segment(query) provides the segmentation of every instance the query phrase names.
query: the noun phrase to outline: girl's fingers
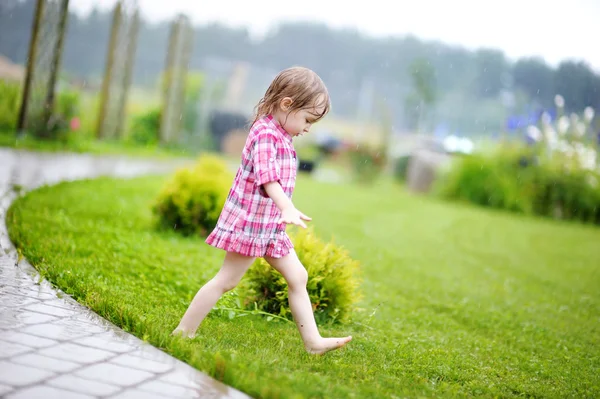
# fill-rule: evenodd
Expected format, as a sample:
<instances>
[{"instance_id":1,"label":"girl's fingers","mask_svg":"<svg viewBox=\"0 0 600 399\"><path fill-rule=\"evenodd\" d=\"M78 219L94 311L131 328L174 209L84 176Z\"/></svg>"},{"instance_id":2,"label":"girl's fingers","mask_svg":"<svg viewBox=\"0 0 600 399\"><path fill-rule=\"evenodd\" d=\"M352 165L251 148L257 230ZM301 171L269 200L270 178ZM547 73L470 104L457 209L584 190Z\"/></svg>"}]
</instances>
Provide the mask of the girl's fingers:
<instances>
[{"instance_id":1,"label":"girl's fingers","mask_svg":"<svg viewBox=\"0 0 600 399\"><path fill-rule=\"evenodd\" d=\"M309 221L313 219L304 214L300 213L300 217L305 220Z\"/></svg>"}]
</instances>

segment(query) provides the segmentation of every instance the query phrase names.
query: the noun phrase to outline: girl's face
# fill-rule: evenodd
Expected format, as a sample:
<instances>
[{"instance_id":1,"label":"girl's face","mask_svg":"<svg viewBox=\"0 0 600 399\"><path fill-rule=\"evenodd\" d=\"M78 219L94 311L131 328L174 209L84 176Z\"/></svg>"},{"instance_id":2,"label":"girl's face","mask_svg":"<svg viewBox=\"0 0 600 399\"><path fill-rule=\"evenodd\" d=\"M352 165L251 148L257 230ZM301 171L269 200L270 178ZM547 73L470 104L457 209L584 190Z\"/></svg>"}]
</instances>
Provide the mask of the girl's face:
<instances>
[{"instance_id":1,"label":"girl's face","mask_svg":"<svg viewBox=\"0 0 600 399\"><path fill-rule=\"evenodd\" d=\"M276 117L283 128L292 136L300 136L308 133L312 125L316 122L323 111L323 107L308 109L304 109L289 111L289 106L286 106L286 99L284 99L281 104L280 111Z\"/></svg>"}]
</instances>

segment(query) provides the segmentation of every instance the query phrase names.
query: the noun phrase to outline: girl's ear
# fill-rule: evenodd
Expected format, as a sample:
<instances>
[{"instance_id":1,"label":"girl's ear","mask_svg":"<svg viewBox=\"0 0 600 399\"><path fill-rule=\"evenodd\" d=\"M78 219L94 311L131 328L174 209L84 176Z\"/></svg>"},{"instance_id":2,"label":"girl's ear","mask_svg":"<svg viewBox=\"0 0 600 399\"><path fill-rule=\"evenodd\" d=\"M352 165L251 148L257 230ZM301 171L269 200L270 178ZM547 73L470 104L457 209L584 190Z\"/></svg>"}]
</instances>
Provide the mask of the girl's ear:
<instances>
[{"instance_id":1,"label":"girl's ear","mask_svg":"<svg viewBox=\"0 0 600 399\"><path fill-rule=\"evenodd\" d=\"M280 103L280 108L285 112L289 110L293 102L292 98L286 97L282 99Z\"/></svg>"}]
</instances>

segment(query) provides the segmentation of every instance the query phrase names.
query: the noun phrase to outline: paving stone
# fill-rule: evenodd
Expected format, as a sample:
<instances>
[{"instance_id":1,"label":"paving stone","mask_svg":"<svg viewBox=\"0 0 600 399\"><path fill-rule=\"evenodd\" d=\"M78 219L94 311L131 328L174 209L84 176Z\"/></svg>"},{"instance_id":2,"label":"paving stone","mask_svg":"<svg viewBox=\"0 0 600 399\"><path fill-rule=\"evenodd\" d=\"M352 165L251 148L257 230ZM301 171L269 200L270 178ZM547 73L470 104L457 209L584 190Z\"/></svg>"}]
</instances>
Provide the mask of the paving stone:
<instances>
[{"instance_id":1,"label":"paving stone","mask_svg":"<svg viewBox=\"0 0 600 399\"><path fill-rule=\"evenodd\" d=\"M38 289L35 285L34 286L20 287L15 287L7 286L2 288L3 291L16 295L20 295L22 296L29 297L41 300L50 300L56 298L56 295L53 293Z\"/></svg>"},{"instance_id":2,"label":"paving stone","mask_svg":"<svg viewBox=\"0 0 600 399\"><path fill-rule=\"evenodd\" d=\"M197 373L196 370L190 367L179 367L175 370L167 374L162 375L159 380L166 383L178 385L185 387L194 389L201 388L204 384L213 382L214 380L208 376L203 374Z\"/></svg>"},{"instance_id":3,"label":"paving stone","mask_svg":"<svg viewBox=\"0 0 600 399\"><path fill-rule=\"evenodd\" d=\"M11 358L10 361L19 364L25 365L59 373L63 373L70 372L82 366L79 364L62 359L57 359L35 353L28 353Z\"/></svg>"},{"instance_id":4,"label":"paving stone","mask_svg":"<svg viewBox=\"0 0 600 399\"><path fill-rule=\"evenodd\" d=\"M28 334L18 331L11 331L1 332L0 330L0 340L8 341L30 347L35 348L41 348L46 347L57 344L58 341L53 340L32 335Z\"/></svg>"},{"instance_id":5,"label":"paving stone","mask_svg":"<svg viewBox=\"0 0 600 399\"><path fill-rule=\"evenodd\" d=\"M143 359L152 360L159 362L169 362L173 364L176 364L176 359L163 352L156 348L150 345L143 345L136 351L131 353L131 355L139 357Z\"/></svg>"},{"instance_id":6,"label":"paving stone","mask_svg":"<svg viewBox=\"0 0 600 399\"><path fill-rule=\"evenodd\" d=\"M116 395L111 397L111 399L158 399L173 398L172 396L158 395L147 391L143 391L135 389L128 389Z\"/></svg>"},{"instance_id":7,"label":"paving stone","mask_svg":"<svg viewBox=\"0 0 600 399\"><path fill-rule=\"evenodd\" d=\"M47 315L33 312L24 312L17 315L17 320L27 325L31 325L52 322L58 320L58 318L54 316Z\"/></svg>"},{"instance_id":8,"label":"paving stone","mask_svg":"<svg viewBox=\"0 0 600 399\"><path fill-rule=\"evenodd\" d=\"M210 389L205 390L201 387L191 388L156 380L145 383L138 386L139 390L155 393L164 396L168 396L178 398L203 398L210 395L211 391Z\"/></svg>"},{"instance_id":9,"label":"paving stone","mask_svg":"<svg viewBox=\"0 0 600 399\"><path fill-rule=\"evenodd\" d=\"M38 324L21 329L21 331L34 335L61 341L70 340L83 337L87 335L91 335L92 333L84 330L71 328L67 325L47 324Z\"/></svg>"},{"instance_id":10,"label":"paving stone","mask_svg":"<svg viewBox=\"0 0 600 399\"><path fill-rule=\"evenodd\" d=\"M93 336L98 338L126 343L136 348L136 352L140 350L143 347L148 346L148 345L136 337L122 330L115 326L111 325L109 331L99 334Z\"/></svg>"},{"instance_id":11,"label":"paving stone","mask_svg":"<svg viewBox=\"0 0 600 399\"><path fill-rule=\"evenodd\" d=\"M94 397L48 386L45 386L37 386L18 391L7 396L5 399L94 399Z\"/></svg>"},{"instance_id":12,"label":"paving stone","mask_svg":"<svg viewBox=\"0 0 600 399\"><path fill-rule=\"evenodd\" d=\"M0 361L0 383L12 386L23 386L32 384L46 379L54 375L54 373L44 370L22 365L19 365L12 362L4 361Z\"/></svg>"},{"instance_id":13,"label":"paving stone","mask_svg":"<svg viewBox=\"0 0 600 399\"><path fill-rule=\"evenodd\" d=\"M97 325L86 323L70 318L61 319L52 323L52 325L64 327L70 330L84 332L84 336L106 332L107 328L101 325ZM72 338L77 338L76 336Z\"/></svg>"},{"instance_id":14,"label":"paving stone","mask_svg":"<svg viewBox=\"0 0 600 399\"><path fill-rule=\"evenodd\" d=\"M4 395L13 390L13 388L9 386L1 384L0 385L0 397L4 397L1 395Z\"/></svg>"},{"instance_id":15,"label":"paving stone","mask_svg":"<svg viewBox=\"0 0 600 399\"><path fill-rule=\"evenodd\" d=\"M82 378L72 375L63 375L58 377L51 379L46 382L47 384L58 388L62 388L86 394L98 396L105 396L112 395L121 390L121 387L105 383Z\"/></svg>"},{"instance_id":16,"label":"paving stone","mask_svg":"<svg viewBox=\"0 0 600 399\"><path fill-rule=\"evenodd\" d=\"M7 315L7 314L3 312L2 316L0 319L0 329L16 329L21 328L26 326L23 323L18 321L17 316L18 315Z\"/></svg>"},{"instance_id":17,"label":"paving stone","mask_svg":"<svg viewBox=\"0 0 600 399\"><path fill-rule=\"evenodd\" d=\"M6 358L31 351L32 351L32 348L26 346L11 342L4 341L0 340L0 358Z\"/></svg>"},{"instance_id":18,"label":"paving stone","mask_svg":"<svg viewBox=\"0 0 600 399\"><path fill-rule=\"evenodd\" d=\"M117 353L124 353L133 351L137 348L131 345L113 340L103 339L96 336L91 336L78 339L73 342L78 344L95 348L102 349Z\"/></svg>"},{"instance_id":19,"label":"paving stone","mask_svg":"<svg viewBox=\"0 0 600 399\"><path fill-rule=\"evenodd\" d=\"M24 310L32 311L58 317L69 317L75 314L75 310L61 308L54 306L47 305L44 303L38 303L36 304L30 305L24 308Z\"/></svg>"},{"instance_id":20,"label":"paving stone","mask_svg":"<svg viewBox=\"0 0 600 399\"><path fill-rule=\"evenodd\" d=\"M85 378L97 381L116 384L125 387L135 385L154 376L154 374L144 371L137 370L121 366L106 363L102 363L87 367L75 373L75 375Z\"/></svg>"},{"instance_id":21,"label":"paving stone","mask_svg":"<svg viewBox=\"0 0 600 399\"><path fill-rule=\"evenodd\" d=\"M122 366L134 368L140 370L146 371L154 373L166 373L174 368L173 362L159 362L152 360L146 359L128 354L125 354L112 359L111 358L111 363L117 364Z\"/></svg>"},{"instance_id":22,"label":"paving stone","mask_svg":"<svg viewBox=\"0 0 600 399\"><path fill-rule=\"evenodd\" d=\"M57 307L64 309L77 311L81 305L80 305L76 302L72 303L70 300L65 297L66 298L58 298L51 300L46 300L43 302L45 305Z\"/></svg>"},{"instance_id":23,"label":"paving stone","mask_svg":"<svg viewBox=\"0 0 600 399\"><path fill-rule=\"evenodd\" d=\"M24 296L8 294L9 293L3 293L1 294L2 303L0 304L0 308L19 307L24 307L33 304L39 303L40 300Z\"/></svg>"},{"instance_id":24,"label":"paving stone","mask_svg":"<svg viewBox=\"0 0 600 399\"><path fill-rule=\"evenodd\" d=\"M61 343L63 344L40 350L38 353L42 355L58 359L62 359L78 363L87 364L103 361L111 357L115 356L114 353L102 350L83 346L71 343Z\"/></svg>"},{"instance_id":25,"label":"paving stone","mask_svg":"<svg viewBox=\"0 0 600 399\"><path fill-rule=\"evenodd\" d=\"M18 268L13 264L9 266L12 270L3 276L2 285L3 287L25 288L29 287L32 283L31 278L26 275L22 274ZM13 263L14 260L8 258L7 262Z\"/></svg>"}]
</instances>

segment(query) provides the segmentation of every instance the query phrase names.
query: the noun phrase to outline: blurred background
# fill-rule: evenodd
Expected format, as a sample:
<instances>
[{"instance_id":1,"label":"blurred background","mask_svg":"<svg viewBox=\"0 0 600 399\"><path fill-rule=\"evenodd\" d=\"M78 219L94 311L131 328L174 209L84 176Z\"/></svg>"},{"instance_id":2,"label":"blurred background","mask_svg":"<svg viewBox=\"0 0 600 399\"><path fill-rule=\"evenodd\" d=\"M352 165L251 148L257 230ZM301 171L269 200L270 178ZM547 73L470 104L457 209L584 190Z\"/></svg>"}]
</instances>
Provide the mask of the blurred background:
<instances>
[{"instance_id":1,"label":"blurred background","mask_svg":"<svg viewBox=\"0 0 600 399\"><path fill-rule=\"evenodd\" d=\"M416 148L425 147L447 153L467 153L500 140L528 141L537 133L531 129L542 121L557 122L561 115L583 115L585 108L597 109L600 104L600 54L597 50L599 3L593 0L574 1L564 8L539 1L517 2L429 1L394 3L376 0L349 6L308 0L296 5L272 1L199 3L191 0L67 0L3 0L0 4L0 126L3 144L24 146L40 138L53 139L68 149L90 149L102 145L138 147L159 151L164 149L192 155L204 150L219 151L237 158L245 139L245 131L254 106L277 71L296 64L315 69L329 87L333 105L332 114L314 128L314 134L298 143L309 168L326 153L344 148L364 148L363 153L386 154L385 164L390 170ZM598 125L589 124L590 134L598 133Z\"/></svg>"}]
</instances>

